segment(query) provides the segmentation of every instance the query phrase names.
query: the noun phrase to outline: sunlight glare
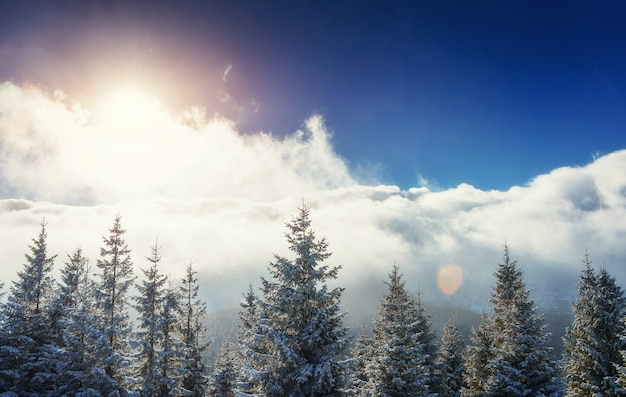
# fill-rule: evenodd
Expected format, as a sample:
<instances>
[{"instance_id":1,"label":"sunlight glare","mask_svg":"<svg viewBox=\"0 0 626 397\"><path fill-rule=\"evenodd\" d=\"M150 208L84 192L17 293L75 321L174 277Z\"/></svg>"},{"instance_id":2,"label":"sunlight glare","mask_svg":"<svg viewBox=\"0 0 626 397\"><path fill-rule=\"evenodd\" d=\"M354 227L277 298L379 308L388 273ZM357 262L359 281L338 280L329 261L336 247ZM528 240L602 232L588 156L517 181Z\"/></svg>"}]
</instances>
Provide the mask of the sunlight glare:
<instances>
[{"instance_id":1,"label":"sunlight glare","mask_svg":"<svg viewBox=\"0 0 626 397\"><path fill-rule=\"evenodd\" d=\"M97 109L98 120L100 125L121 130L128 130L140 128L154 123L163 112L160 108L159 101L144 91L135 87L126 87L117 90L107 95L101 100Z\"/></svg>"}]
</instances>

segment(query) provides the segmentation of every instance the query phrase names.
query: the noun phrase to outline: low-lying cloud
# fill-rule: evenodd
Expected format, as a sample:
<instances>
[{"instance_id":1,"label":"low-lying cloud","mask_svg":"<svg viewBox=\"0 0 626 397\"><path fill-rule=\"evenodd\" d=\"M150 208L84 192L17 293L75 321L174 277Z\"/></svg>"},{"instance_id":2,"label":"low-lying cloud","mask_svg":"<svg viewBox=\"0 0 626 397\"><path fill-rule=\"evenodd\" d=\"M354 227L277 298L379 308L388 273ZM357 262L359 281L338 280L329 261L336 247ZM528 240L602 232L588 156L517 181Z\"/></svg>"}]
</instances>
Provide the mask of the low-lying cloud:
<instances>
[{"instance_id":1,"label":"low-lying cloud","mask_svg":"<svg viewBox=\"0 0 626 397\"><path fill-rule=\"evenodd\" d=\"M519 260L529 282L549 287L570 274L574 280L581 268L582 254L588 249L597 264L603 264L622 281L626 275L622 265L626 250L626 150L599 157L585 167L564 167L536 177L525 186L515 186L506 191L484 191L466 184L437 192L421 186L404 191L394 186L359 184L351 174L349 165L333 150L332 139L319 115L309 118L302 130L281 139L269 133L243 134L228 120L207 117L200 111L191 112L185 117L162 112L133 131L106 131L89 111L66 103L35 88L6 83L0 87L0 235L4 248L0 252L0 280L13 279L43 218L48 224L50 253L59 255L55 266L60 267L67 253L81 245L94 267L103 235L107 234L115 215L120 212L136 267L148 266L144 257L157 239L162 248L164 272L178 279L191 260L202 275L204 294L211 308L233 307L251 282L256 285L273 253L288 254L284 224L303 202L312 207L313 226L319 236L326 236L334 253L331 263L344 265L337 283L346 286L346 300L354 305L359 299L375 306L379 296L371 293L371 285L380 287L392 265L397 262L414 292L419 288L426 298L460 302L479 293L486 301L494 267L500 261L504 242L510 243L512 256ZM449 298L436 289L437 271L446 264L457 264L463 268L464 279L459 292Z\"/></svg>"}]
</instances>

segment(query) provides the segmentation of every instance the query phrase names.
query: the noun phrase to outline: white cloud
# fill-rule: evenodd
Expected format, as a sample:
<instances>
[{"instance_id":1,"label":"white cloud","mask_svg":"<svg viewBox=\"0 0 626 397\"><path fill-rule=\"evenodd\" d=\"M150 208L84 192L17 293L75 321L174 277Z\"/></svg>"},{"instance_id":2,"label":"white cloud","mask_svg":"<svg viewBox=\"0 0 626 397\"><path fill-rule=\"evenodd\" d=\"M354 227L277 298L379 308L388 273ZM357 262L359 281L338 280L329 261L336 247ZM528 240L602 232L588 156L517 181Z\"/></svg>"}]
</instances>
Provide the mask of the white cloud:
<instances>
[{"instance_id":1,"label":"white cloud","mask_svg":"<svg viewBox=\"0 0 626 397\"><path fill-rule=\"evenodd\" d=\"M178 198L223 196L248 198L254 200L270 200L280 198L294 191L305 191L352 184L352 180L344 163L332 150L321 117L315 116L307 121L306 129L282 140L267 134L243 135L237 132L232 122L218 118L203 120L198 112L194 113L193 126L163 111L152 111L144 121L139 113L131 131L105 120L99 120L78 107L70 109L36 89L24 89L6 82L0 91L0 107L4 116L0 119L2 183L5 190L18 192L33 199L77 203L113 203L123 198L172 197Z\"/></svg>"},{"instance_id":2,"label":"white cloud","mask_svg":"<svg viewBox=\"0 0 626 397\"><path fill-rule=\"evenodd\" d=\"M621 263L626 256L626 168L626 150L599 157L586 167L565 167L537 177L526 186L517 186L505 191L484 191L463 183L452 189L432 191L426 186L405 191L393 186L363 186L355 182L345 161L334 152L330 137L320 116L310 118L302 130L282 139L263 133L243 136L228 119L206 119L202 110L191 111L185 120L163 112L135 133L103 130L83 108L70 108L35 89L5 84L0 90L0 156L4 200L0 201L0 236L4 247L0 254L0 279L10 280L23 263L23 256L43 217L48 222L50 252L58 254L57 268L77 245L82 246L94 266L103 237L117 212L121 214L136 266L146 266L144 258L157 237L162 246L164 271L178 278L191 259L202 274L204 292L210 307L216 308L235 305L250 282L256 285L273 253L288 254L283 227L303 200L312 207L313 225L318 235L329 238L333 264L343 264L339 284L346 286L346 301L371 302L373 311L379 297L371 287L380 288L393 263L399 264L411 289L421 288L426 298L459 299L479 288L485 299L505 241L510 244L513 257L518 259L529 280L550 283L550 274L579 274L583 252L589 248L593 258L623 280L626 275ZM465 282L456 298L439 296L434 287L438 268L453 262L464 268Z\"/></svg>"}]
</instances>

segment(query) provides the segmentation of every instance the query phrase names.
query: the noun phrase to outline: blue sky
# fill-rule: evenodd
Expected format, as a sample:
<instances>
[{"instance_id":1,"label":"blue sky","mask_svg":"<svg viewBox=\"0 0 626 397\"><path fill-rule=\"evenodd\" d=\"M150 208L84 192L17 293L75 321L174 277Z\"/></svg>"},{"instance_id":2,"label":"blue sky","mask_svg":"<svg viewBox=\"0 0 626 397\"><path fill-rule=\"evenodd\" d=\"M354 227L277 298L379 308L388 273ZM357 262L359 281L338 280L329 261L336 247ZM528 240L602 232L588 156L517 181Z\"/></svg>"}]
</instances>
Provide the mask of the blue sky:
<instances>
[{"instance_id":1,"label":"blue sky","mask_svg":"<svg viewBox=\"0 0 626 397\"><path fill-rule=\"evenodd\" d=\"M116 79L139 79L158 89L161 101L172 107L198 105L236 121L241 132L271 131L280 137L294 132L313 113L321 114L333 136L333 145L357 176L364 176L365 181L397 185L404 189L419 185L420 175L434 187L449 188L465 182L483 189L508 190L556 167L588 164L595 154L606 154L626 147L626 29L623 23L626 7L622 2L429 1L411 2L343 1L314 2L262 1L211 2L199 1L165 2L23 2L3 3L0 19L0 80L35 83L51 90L62 88L71 99L88 103L87 87L101 89Z\"/></svg>"},{"instance_id":2,"label":"blue sky","mask_svg":"<svg viewBox=\"0 0 626 397\"><path fill-rule=\"evenodd\" d=\"M116 214L121 214L136 267L141 267L156 238L163 247L164 272L178 278L191 258L203 277L210 308L233 307L250 283L262 276L273 253L289 254L284 239L284 224L304 201L310 207L315 230L330 241L334 264L344 265L339 280L346 288L346 299L360 309L364 295L375 308L382 283L394 262L400 266L413 291L422 290L424 297L464 305L488 299L491 276L506 240L531 282L549 290L564 284L559 299L570 300L584 251L625 281L626 233L626 50L625 6L618 2L591 2L437 1L401 2L331 1L300 2L286 1L25 1L0 4L0 225L0 239L6 243L0 255L0 279L10 281L43 217L49 225L50 252L62 258L79 244L94 264L101 242ZM460 291L450 298L436 288L437 274L448 264L459 264L466 275Z\"/></svg>"}]
</instances>

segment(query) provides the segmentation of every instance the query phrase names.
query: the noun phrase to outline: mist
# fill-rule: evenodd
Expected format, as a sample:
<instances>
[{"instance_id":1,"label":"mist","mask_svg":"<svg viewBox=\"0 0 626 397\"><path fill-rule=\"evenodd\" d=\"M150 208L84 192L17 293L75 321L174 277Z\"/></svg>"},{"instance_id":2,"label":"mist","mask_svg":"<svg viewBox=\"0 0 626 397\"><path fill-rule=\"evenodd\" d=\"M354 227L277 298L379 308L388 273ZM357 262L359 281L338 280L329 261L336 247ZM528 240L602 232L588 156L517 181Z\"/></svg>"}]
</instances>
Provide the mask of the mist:
<instances>
[{"instance_id":1,"label":"mist","mask_svg":"<svg viewBox=\"0 0 626 397\"><path fill-rule=\"evenodd\" d=\"M626 275L622 263L626 253L626 150L599 156L583 167L564 166L537 176L522 186L512 186L507 190L482 190L467 184L440 190L419 186L405 190L389 185L363 182L374 178L357 171L333 148L333 138L320 115L313 115L292 135L277 137L269 131L243 135L234 122L194 109L178 115L161 109L157 117L131 131L108 131L89 110L40 89L5 83L0 87L0 236L4 247L0 254L0 278L7 288L24 261L30 240L37 235L42 220L48 223L49 253L58 255L55 268L60 269L67 253L80 246L94 266L103 240L116 214L120 214L137 273L148 264L144 257L157 239L162 248L162 271L174 279L181 279L186 265L192 261L202 281L201 292L210 312L234 309L249 285L257 286L274 254L289 256L285 239L285 224L303 203L311 207L313 227L319 237L326 236L333 254L328 263L342 266L336 285L345 287L342 303L353 324L366 324L375 313L387 275L394 263L399 265L410 290L444 314L456 309L478 314L487 307L493 271L502 257L503 244L508 243L539 307L560 298L565 307L576 294L576 278L582 267L583 254L588 250L596 265L603 265L622 283ZM437 288L437 272L446 264L458 264L464 272L461 286L453 295L446 295Z\"/></svg>"}]
</instances>

